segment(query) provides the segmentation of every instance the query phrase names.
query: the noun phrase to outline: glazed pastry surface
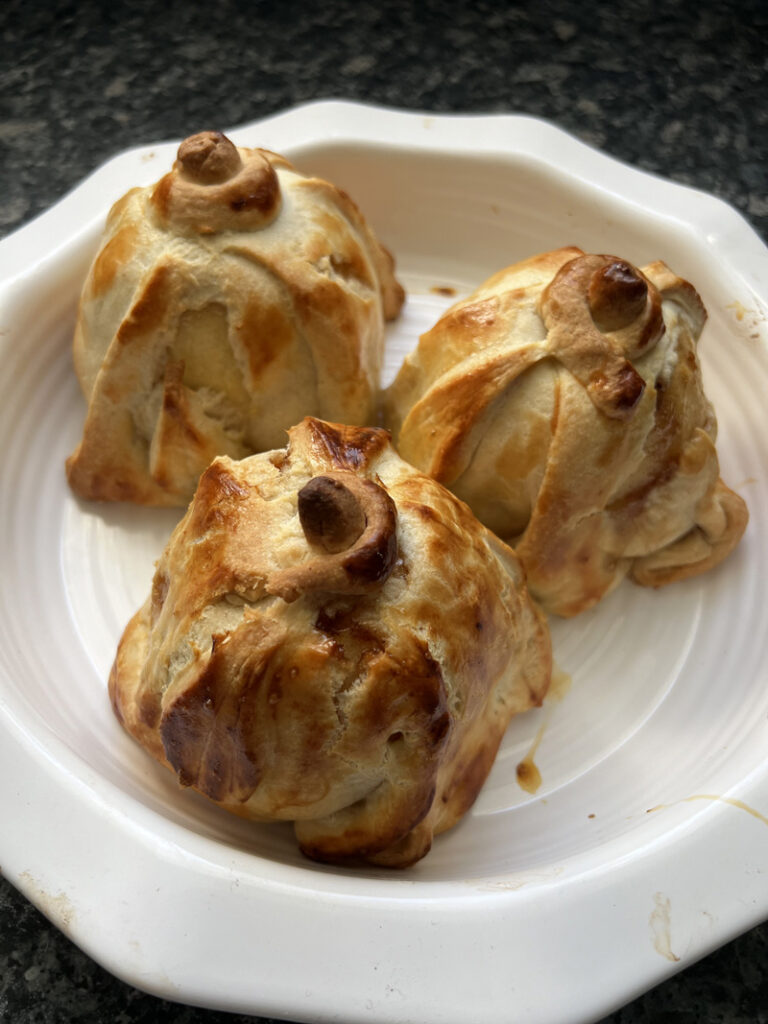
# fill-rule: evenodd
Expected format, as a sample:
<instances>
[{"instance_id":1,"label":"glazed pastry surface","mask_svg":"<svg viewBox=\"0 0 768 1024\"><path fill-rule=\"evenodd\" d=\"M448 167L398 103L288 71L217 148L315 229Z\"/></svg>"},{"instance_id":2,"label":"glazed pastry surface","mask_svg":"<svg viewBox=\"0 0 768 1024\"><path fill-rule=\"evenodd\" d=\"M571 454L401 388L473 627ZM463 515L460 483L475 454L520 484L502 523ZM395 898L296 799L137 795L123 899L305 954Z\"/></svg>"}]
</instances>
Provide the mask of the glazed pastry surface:
<instances>
[{"instance_id":1,"label":"glazed pastry surface","mask_svg":"<svg viewBox=\"0 0 768 1024\"><path fill-rule=\"evenodd\" d=\"M529 598L518 559L448 491L398 458L383 429L339 426L308 417L289 432L289 447L236 461L221 456L203 473L193 501L158 563L150 596L124 632L111 675L110 692L116 714L129 733L181 780L226 809L252 819L293 821L301 849L311 858L338 863L412 864L429 850L433 835L454 825L472 805L494 761L500 740L512 716L542 702L551 678L551 649L546 619Z\"/></svg>"},{"instance_id":2,"label":"glazed pastry surface","mask_svg":"<svg viewBox=\"0 0 768 1024\"><path fill-rule=\"evenodd\" d=\"M501 271L445 313L407 358L385 398L385 421L403 458L451 488L484 523L515 548L525 567L531 592L547 611L572 617L595 604L627 575L642 585L657 586L704 572L725 558L742 536L748 516L744 501L720 480L714 411L704 392L695 348L707 315L697 291L660 261L639 269L622 259L566 248L538 255Z\"/></svg>"}]
</instances>

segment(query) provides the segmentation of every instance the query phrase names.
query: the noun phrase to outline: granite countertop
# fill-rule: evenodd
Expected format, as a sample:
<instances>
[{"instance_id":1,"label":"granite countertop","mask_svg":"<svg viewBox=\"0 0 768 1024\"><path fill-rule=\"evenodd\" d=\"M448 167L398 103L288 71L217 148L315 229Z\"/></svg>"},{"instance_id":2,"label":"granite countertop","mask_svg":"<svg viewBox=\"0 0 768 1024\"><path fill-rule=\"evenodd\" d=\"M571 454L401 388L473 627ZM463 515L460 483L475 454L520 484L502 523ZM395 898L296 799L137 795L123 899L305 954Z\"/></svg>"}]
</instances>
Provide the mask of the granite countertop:
<instances>
[{"instance_id":1,"label":"granite countertop","mask_svg":"<svg viewBox=\"0 0 768 1024\"><path fill-rule=\"evenodd\" d=\"M0 14L3 47L0 68L0 234L9 233L48 207L107 158L128 146L180 138L199 128L233 126L315 98L344 98L433 112L520 112L547 118L583 140L627 162L718 195L738 208L764 238L768 237L768 10L760 0L609 4L601 7L568 0L519 7L481 0L448 5L431 0L374 4L221 1L217 4L57 2L42 6L7 0ZM257 1020L166 1003L117 981L79 951L5 880L0 878L0 1020L21 1024L164 1022L186 1024ZM607 1018L612 1024L742 1024L768 1021L768 926L763 924Z\"/></svg>"}]
</instances>

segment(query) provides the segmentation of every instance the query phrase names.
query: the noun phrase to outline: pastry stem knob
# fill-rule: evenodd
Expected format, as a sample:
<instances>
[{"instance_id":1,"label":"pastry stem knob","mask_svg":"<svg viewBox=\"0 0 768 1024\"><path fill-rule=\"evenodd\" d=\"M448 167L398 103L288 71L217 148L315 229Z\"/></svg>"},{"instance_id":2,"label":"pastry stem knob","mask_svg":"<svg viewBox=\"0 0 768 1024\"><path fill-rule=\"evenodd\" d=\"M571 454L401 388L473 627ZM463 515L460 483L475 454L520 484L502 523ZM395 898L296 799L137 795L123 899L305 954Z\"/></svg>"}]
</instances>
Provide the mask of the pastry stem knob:
<instances>
[{"instance_id":1,"label":"pastry stem knob","mask_svg":"<svg viewBox=\"0 0 768 1024\"><path fill-rule=\"evenodd\" d=\"M339 480L329 476L318 476L311 479L298 493L298 511L301 524L308 541L331 554L349 549L364 531L366 524L366 517L359 495L354 494L351 489Z\"/></svg>"},{"instance_id":2,"label":"pastry stem knob","mask_svg":"<svg viewBox=\"0 0 768 1024\"><path fill-rule=\"evenodd\" d=\"M602 332L610 332L619 330L634 322L644 312L648 291L647 282L630 264L622 260L613 260L594 273L589 283L588 300L591 314L596 325Z\"/></svg>"},{"instance_id":3,"label":"pastry stem knob","mask_svg":"<svg viewBox=\"0 0 768 1024\"><path fill-rule=\"evenodd\" d=\"M235 145L219 131L205 131L190 136L181 143L177 155L184 176L189 180L202 185L212 185L221 183L236 175L242 166L242 160Z\"/></svg>"},{"instance_id":4,"label":"pastry stem knob","mask_svg":"<svg viewBox=\"0 0 768 1024\"><path fill-rule=\"evenodd\" d=\"M296 600L301 594L317 591L340 594L365 594L374 591L388 579L397 558L397 516L395 504L383 486L344 469L313 478L298 492L298 517L308 543L315 550L309 559L274 573L268 581L267 591L288 601Z\"/></svg>"}]
</instances>

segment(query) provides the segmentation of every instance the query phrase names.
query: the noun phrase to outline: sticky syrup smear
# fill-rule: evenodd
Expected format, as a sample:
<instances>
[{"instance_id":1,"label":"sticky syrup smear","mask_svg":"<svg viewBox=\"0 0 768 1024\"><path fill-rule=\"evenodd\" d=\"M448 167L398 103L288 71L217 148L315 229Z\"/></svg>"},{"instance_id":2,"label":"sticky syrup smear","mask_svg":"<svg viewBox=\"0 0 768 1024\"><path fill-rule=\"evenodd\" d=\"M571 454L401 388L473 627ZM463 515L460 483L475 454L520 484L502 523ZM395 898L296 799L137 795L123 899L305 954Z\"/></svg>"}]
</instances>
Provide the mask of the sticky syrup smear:
<instances>
[{"instance_id":1,"label":"sticky syrup smear","mask_svg":"<svg viewBox=\"0 0 768 1024\"><path fill-rule=\"evenodd\" d=\"M531 794L536 793L542 782L542 776L535 762L534 758L549 722L548 715L541 724L532 744L524 759L516 767L516 774L518 783L523 790ZM545 701L552 703L560 702L570 689L572 681L571 676L557 667L553 666L552 677Z\"/></svg>"},{"instance_id":2,"label":"sticky syrup smear","mask_svg":"<svg viewBox=\"0 0 768 1024\"><path fill-rule=\"evenodd\" d=\"M733 310L736 318L740 323L743 320L745 315L750 311L738 301L734 301L726 306L726 308Z\"/></svg>"},{"instance_id":3,"label":"sticky syrup smear","mask_svg":"<svg viewBox=\"0 0 768 1024\"><path fill-rule=\"evenodd\" d=\"M570 690L572 682L571 676L556 666L553 666L552 676L549 689L545 700L552 702L560 702Z\"/></svg>"},{"instance_id":4,"label":"sticky syrup smear","mask_svg":"<svg viewBox=\"0 0 768 1024\"><path fill-rule=\"evenodd\" d=\"M671 944L670 900L662 893L658 891L655 895L655 907L650 916L649 923L654 939L654 947L658 953L673 962L678 962L681 958L672 951Z\"/></svg>"},{"instance_id":5,"label":"sticky syrup smear","mask_svg":"<svg viewBox=\"0 0 768 1024\"><path fill-rule=\"evenodd\" d=\"M650 813L673 806L678 803L683 802L689 802L699 800L705 800L722 802L745 811L749 814L768 826L768 816L762 814L739 799L726 797L712 794L695 794L671 804L660 804L648 809L646 813Z\"/></svg>"},{"instance_id":6,"label":"sticky syrup smear","mask_svg":"<svg viewBox=\"0 0 768 1024\"><path fill-rule=\"evenodd\" d=\"M650 917L649 922L654 939L654 947L659 954L672 961L681 960L671 949L670 928L670 900L661 893L656 893L655 900L655 908ZM764 815L737 798L731 798L713 794L694 794L670 804L660 804L646 810L646 814L671 807L683 802L690 802L700 800L705 800L725 803L742 810L768 826L768 816Z\"/></svg>"},{"instance_id":7,"label":"sticky syrup smear","mask_svg":"<svg viewBox=\"0 0 768 1024\"><path fill-rule=\"evenodd\" d=\"M745 306L737 300L728 304L724 307L732 312L738 323L743 323L745 328L750 332L748 336L751 340L758 340L760 337L760 324L768 321L768 315L763 308L754 309Z\"/></svg>"}]
</instances>

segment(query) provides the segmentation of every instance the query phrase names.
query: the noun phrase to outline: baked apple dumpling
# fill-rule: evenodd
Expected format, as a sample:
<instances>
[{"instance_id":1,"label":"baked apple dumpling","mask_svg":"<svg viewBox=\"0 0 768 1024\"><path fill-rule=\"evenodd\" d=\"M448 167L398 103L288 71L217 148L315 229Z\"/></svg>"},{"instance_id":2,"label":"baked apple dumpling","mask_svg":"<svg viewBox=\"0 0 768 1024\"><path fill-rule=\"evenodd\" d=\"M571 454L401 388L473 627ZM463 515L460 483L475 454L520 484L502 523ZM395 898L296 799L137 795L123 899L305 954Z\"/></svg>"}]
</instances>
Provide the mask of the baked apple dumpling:
<instances>
[{"instance_id":1,"label":"baked apple dumpling","mask_svg":"<svg viewBox=\"0 0 768 1024\"><path fill-rule=\"evenodd\" d=\"M82 441L66 465L72 490L86 499L122 500L151 505L186 505L200 474L218 453L236 458L282 445L286 429L308 414L355 424L370 423L379 383L386 320L397 316L405 294L393 275L393 263L350 198L327 181L302 175L284 158L262 149L239 148L219 132L203 132L182 142L173 169L152 187L133 189L112 207L101 246L82 290L74 341L75 366L88 406Z\"/></svg>"},{"instance_id":2,"label":"baked apple dumpling","mask_svg":"<svg viewBox=\"0 0 768 1024\"><path fill-rule=\"evenodd\" d=\"M338 426L308 417L289 432L289 447L236 461L220 456L202 475L194 498L158 563L150 596L125 630L111 674L110 693L117 716L130 734L188 785L230 811L255 820L292 820L301 849L314 860L405 866L424 856L435 834L453 826L472 805L494 761L500 740L512 716L542 702L552 674L547 621L529 598L518 559L447 490L397 457L384 429Z\"/></svg>"},{"instance_id":3,"label":"baked apple dumpling","mask_svg":"<svg viewBox=\"0 0 768 1024\"><path fill-rule=\"evenodd\" d=\"M451 306L407 358L385 398L386 420L401 456L448 487L469 504L480 520L515 548L524 565L532 593L547 611L569 617L591 607L628 575L642 585L657 586L704 572L727 556L742 535L748 518L745 502L720 480L714 412L704 393L696 347L707 314L696 290L659 261L639 270L625 260L568 247L528 259L494 275L467 298Z\"/></svg>"}]
</instances>

